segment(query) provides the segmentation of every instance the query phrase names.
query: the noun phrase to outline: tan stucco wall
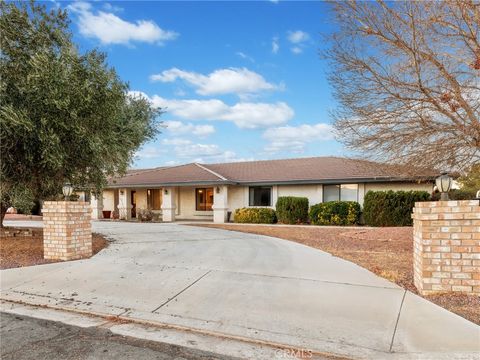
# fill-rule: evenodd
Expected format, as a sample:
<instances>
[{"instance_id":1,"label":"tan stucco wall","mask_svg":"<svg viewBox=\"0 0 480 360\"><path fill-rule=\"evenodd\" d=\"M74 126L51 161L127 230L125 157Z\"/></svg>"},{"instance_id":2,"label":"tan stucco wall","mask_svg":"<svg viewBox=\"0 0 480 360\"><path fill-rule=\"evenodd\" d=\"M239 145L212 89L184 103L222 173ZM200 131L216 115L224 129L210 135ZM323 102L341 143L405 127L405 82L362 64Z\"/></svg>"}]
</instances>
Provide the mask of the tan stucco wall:
<instances>
[{"instance_id":1,"label":"tan stucco wall","mask_svg":"<svg viewBox=\"0 0 480 360\"><path fill-rule=\"evenodd\" d=\"M114 190L107 190L103 191L103 210L115 211L114 210Z\"/></svg>"},{"instance_id":2,"label":"tan stucco wall","mask_svg":"<svg viewBox=\"0 0 480 360\"><path fill-rule=\"evenodd\" d=\"M145 189L136 189L136 208L139 209L146 209L148 208L147 195L147 190Z\"/></svg>"},{"instance_id":3,"label":"tan stucco wall","mask_svg":"<svg viewBox=\"0 0 480 360\"><path fill-rule=\"evenodd\" d=\"M177 209L177 219L200 219L209 220L213 219L213 211L196 211L195 194L195 187L177 187L177 197L176 201Z\"/></svg>"},{"instance_id":4,"label":"tan stucco wall","mask_svg":"<svg viewBox=\"0 0 480 360\"><path fill-rule=\"evenodd\" d=\"M244 207L248 206L248 187L242 186L229 186L228 189L228 204L229 210L233 210L234 211L235 209Z\"/></svg>"},{"instance_id":5,"label":"tan stucco wall","mask_svg":"<svg viewBox=\"0 0 480 360\"><path fill-rule=\"evenodd\" d=\"M309 206L323 202L322 201L322 195L323 185L278 185L278 197L287 196L307 197L309 201ZM276 201L278 198L274 200Z\"/></svg>"}]
</instances>

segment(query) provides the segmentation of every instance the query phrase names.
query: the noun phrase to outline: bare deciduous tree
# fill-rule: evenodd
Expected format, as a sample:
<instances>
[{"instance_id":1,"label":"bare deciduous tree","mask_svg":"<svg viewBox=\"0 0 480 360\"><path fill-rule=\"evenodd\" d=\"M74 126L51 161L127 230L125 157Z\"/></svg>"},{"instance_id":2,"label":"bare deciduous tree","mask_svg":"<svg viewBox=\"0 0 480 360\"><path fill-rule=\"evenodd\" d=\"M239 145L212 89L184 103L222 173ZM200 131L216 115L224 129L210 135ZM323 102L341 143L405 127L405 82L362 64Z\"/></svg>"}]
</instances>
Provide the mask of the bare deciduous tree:
<instances>
[{"instance_id":1,"label":"bare deciduous tree","mask_svg":"<svg viewBox=\"0 0 480 360\"><path fill-rule=\"evenodd\" d=\"M348 1L332 3L338 29L331 37L331 46L325 55L333 65L329 78L340 105L333 113L339 139L351 148L366 153L375 159L422 167L462 170L480 161L480 1L441 1L397 2L393 3Z\"/></svg>"}]
</instances>

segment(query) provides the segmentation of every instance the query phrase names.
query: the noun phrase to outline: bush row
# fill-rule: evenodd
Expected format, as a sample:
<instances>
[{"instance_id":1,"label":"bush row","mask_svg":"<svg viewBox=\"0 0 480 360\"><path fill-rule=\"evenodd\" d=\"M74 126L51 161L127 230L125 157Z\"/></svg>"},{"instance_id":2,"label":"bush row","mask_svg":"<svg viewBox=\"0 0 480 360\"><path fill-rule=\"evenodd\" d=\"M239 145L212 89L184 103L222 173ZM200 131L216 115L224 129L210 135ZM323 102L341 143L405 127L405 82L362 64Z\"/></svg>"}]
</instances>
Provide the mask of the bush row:
<instances>
[{"instance_id":1,"label":"bush row","mask_svg":"<svg viewBox=\"0 0 480 360\"><path fill-rule=\"evenodd\" d=\"M451 189L448 194L450 200L472 200L476 198L476 192L474 191L465 190L457 189ZM440 200L441 195L438 191L438 193L434 193L432 196L432 201L436 201Z\"/></svg>"},{"instance_id":2,"label":"bush row","mask_svg":"<svg viewBox=\"0 0 480 360\"><path fill-rule=\"evenodd\" d=\"M412 225L411 215L415 202L431 200L431 195L425 191L369 191L364 197L363 214L359 202L349 201L334 201L317 204L309 208L308 199L303 197L279 197L276 206L276 211L270 208L246 208L235 210L234 222L245 223L264 223L271 224L277 222L288 224L297 224L310 222L316 225L355 225L360 223L361 215L365 224L371 226L408 226ZM471 194L459 191L454 191L449 194L452 200L473 198Z\"/></svg>"},{"instance_id":3,"label":"bush row","mask_svg":"<svg viewBox=\"0 0 480 360\"><path fill-rule=\"evenodd\" d=\"M411 215L415 202L425 201L429 201L431 197L429 193L425 191L370 191L365 195L363 209L363 216L365 224L371 226L408 226L412 225L412 220Z\"/></svg>"},{"instance_id":4,"label":"bush row","mask_svg":"<svg viewBox=\"0 0 480 360\"><path fill-rule=\"evenodd\" d=\"M286 197L279 197L276 204L276 211L277 217L279 222L287 224L293 224L306 223L308 220L309 203L308 198L304 197L297 197L290 196Z\"/></svg>"},{"instance_id":5,"label":"bush row","mask_svg":"<svg viewBox=\"0 0 480 360\"><path fill-rule=\"evenodd\" d=\"M323 225L354 225L359 223L360 215L360 206L357 202L345 201L336 201L318 204L311 207L309 212L309 203L307 198L303 197L279 197L276 206L276 210L269 208L243 208L235 210L234 219L235 223L257 223L272 224L278 222L286 224L295 224L308 223L309 219L312 224Z\"/></svg>"},{"instance_id":6,"label":"bush row","mask_svg":"<svg viewBox=\"0 0 480 360\"><path fill-rule=\"evenodd\" d=\"M321 203L311 206L309 215L311 223L317 225L354 225L359 223L361 211L360 203L353 201L331 201L329 202Z\"/></svg>"},{"instance_id":7,"label":"bush row","mask_svg":"<svg viewBox=\"0 0 480 360\"><path fill-rule=\"evenodd\" d=\"M240 208L235 211L234 216L234 222L239 223L246 223L267 224L272 224L277 222L277 217L274 209L266 208Z\"/></svg>"}]
</instances>

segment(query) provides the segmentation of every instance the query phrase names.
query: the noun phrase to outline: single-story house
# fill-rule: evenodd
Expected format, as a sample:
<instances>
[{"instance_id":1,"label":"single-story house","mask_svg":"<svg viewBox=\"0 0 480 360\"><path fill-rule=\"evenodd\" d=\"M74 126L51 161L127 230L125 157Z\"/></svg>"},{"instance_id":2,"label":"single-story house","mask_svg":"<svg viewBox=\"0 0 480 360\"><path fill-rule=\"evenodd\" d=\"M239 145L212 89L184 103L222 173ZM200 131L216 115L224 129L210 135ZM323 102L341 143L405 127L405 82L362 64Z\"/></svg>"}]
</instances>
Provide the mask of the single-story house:
<instances>
[{"instance_id":1,"label":"single-story house","mask_svg":"<svg viewBox=\"0 0 480 360\"><path fill-rule=\"evenodd\" d=\"M119 218L129 220L136 217L139 209L150 209L165 221L186 220L203 220L221 223L228 221L236 209L246 207L274 207L279 196L297 196L308 197L310 205L335 200L344 200L357 201L362 205L366 193L370 190L421 190L432 192L435 178L438 174L431 172L417 173L412 175L394 166L368 161L335 157L312 157L304 158L209 164L192 163L176 166L136 170L130 170L125 176L111 179L101 198L91 198L92 218L102 218L102 210L117 212Z\"/></svg>"}]
</instances>

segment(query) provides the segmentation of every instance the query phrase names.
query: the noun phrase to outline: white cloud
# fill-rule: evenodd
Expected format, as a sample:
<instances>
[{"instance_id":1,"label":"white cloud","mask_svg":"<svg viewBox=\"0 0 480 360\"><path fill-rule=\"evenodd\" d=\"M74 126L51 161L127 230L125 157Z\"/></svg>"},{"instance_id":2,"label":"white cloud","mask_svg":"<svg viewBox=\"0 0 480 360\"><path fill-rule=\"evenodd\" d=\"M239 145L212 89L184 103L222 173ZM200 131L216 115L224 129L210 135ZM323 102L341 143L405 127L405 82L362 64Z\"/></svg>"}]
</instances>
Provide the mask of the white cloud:
<instances>
[{"instance_id":1,"label":"white cloud","mask_svg":"<svg viewBox=\"0 0 480 360\"><path fill-rule=\"evenodd\" d=\"M266 129L262 137L269 141L269 143L265 148L266 152L275 153L281 151L287 151L297 153L302 153L305 149L306 144L311 142L332 140L334 138L333 133L333 128L331 125L323 123L313 124L315 125L306 124L295 126L286 126Z\"/></svg>"},{"instance_id":2,"label":"white cloud","mask_svg":"<svg viewBox=\"0 0 480 360\"><path fill-rule=\"evenodd\" d=\"M279 39L278 37L274 37L272 40L272 53L277 54L279 50L280 46L279 48Z\"/></svg>"},{"instance_id":3,"label":"white cloud","mask_svg":"<svg viewBox=\"0 0 480 360\"><path fill-rule=\"evenodd\" d=\"M220 156L223 152L218 145L214 144L202 144L198 143L196 144L193 143L180 146L176 146L174 149L177 157L186 158L190 158L195 157L199 158L216 156Z\"/></svg>"},{"instance_id":4,"label":"white cloud","mask_svg":"<svg viewBox=\"0 0 480 360\"><path fill-rule=\"evenodd\" d=\"M165 121L164 123L168 131L174 134L191 134L195 135L199 137L205 137L214 133L216 129L211 125L195 125L191 123L184 123L180 121Z\"/></svg>"},{"instance_id":5,"label":"white cloud","mask_svg":"<svg viewBox=\"0 0 480 360\"><path fill-rule=\"evenodd\" d=\"M244 53L245 52L237 51L239 52L235 52L237 53L235 54L243 59L247 60L253 63L254 62L256 61L250 56Z\"/></svg>"},{"instance_id":6,"label":"white cloud","mask_svg":"<svg viewBox=\"0 0 480 360\"><path fill-rule=\"evenodd\" d=\"M82 2L76 2L68 6L70 10L78 15L78 25L80 33L85 36L99 39L104 44L122 44L127 45L133 42L142 42L163 44L166 41L173 40L178 37L178 33L161 29L154 21L148 20L139 20L134 23L126 21L110 12L99 11L94 12L90 3Z\"/></svg>"},{"instance_id":7,"label":"white cloud","mask_svg":"<svg viewBox=\"0 0 480 360\"><path fill-rule=\"evenodd\" d=\"M173 82L180 79L195 87L198 94L203 95L213 95L233 93L241 94L250 93L257 93L261 91L282 89L284 85L276 85L268 82L259 74L244 68L229 68L216 70L207 75L194 72L185 71L177 68L172 68L159 74L153 75L149 78L153 81L168 82Z\"/></svg>"},{"instance_id":8,"label":"white cloud","mask_svg":"<svg viewBox=\"0 0 480 360\"><path fill-rule=\"evenodd\" d=\"M229 121L234 123L240 128L246 128L250 129L262 127L278 126L287 123L294 115L294 111L285 102L267 103L240 102L232 106L227 105L223 101L216 99L202 100L190 99L192 100L172 99L166 99L156 95L149 98L146 94L138 91L131 91L129 95L136 96L142 96L150 100L154 106L163 108L167 113L186 120L206 120Z\"/></svg>"},{"instance_id":9,"label":"white cloud","mask_svg":"<svg viewBox=\"0 0 480 360\"><path fill-rule=\"evenodd\" d=\"M164 154L164 150L157 148L153 146L149 146L137 151L134 156L137 158L144 159L156 158L161 156Z\"/></svg>"},{"instance_id":10,"label":"white cloud","mask_svg":"<svg viewBox=\"0 0 480 360\"><path fill-rule=\"evenodd\" d=\"M292 53L297 54L299 54L303 52L303 49L297 46L291 48Z\"/></svg>"},{"instance_id":11,"label":"white cloud","mask_svg":"<svg viewBox=\"0 0 480 360\"><path fill-rule=\"evenodd\" d=\"M306 41L310 38L309 34L303 31L299 30L295 31L289 31L288 34L287 38L291 43L295 44L299 44Z\"/></svg>"},{"instance_id":12,"label":"white cloud","mask_svg":"<svg viewBox=\"0 0 480 360\"><path fill-rule=\"evenodd\" d=\"M108 3L104 3L103 8L104 9L108 11L115 12L123 12L124 10L124 8L117 6L111 4L107 2Z\"/></svg>"},{"instance_id":13,"label":"white cloud","mask_svg":"<svg viewBox=\"0 0 480 360\"><path fill-rule=\"evenodd\" d=\"M162 144L167 145L181 146L188 145L192 143L190 140L179 138L173 138L169 139L164 139L162 140Z\"/></svg>"},{"instance_id":14,"label":"white cloud","mask_svg":"<svg viewBox=\"0 0 480 360\"><path fill-rule=\"evenodd\" d=\"M211 144L195 143L190 140L181 138L175 138L171 139L165 139L162 141L163 145L171 146L175 157L182 160L175 160L171 162L171 165L188 162L208 163L223 162L233 162L254 160L251 158L239 158L234 151L221 149L217 144Z\"/></svg>"}]
</instances>

